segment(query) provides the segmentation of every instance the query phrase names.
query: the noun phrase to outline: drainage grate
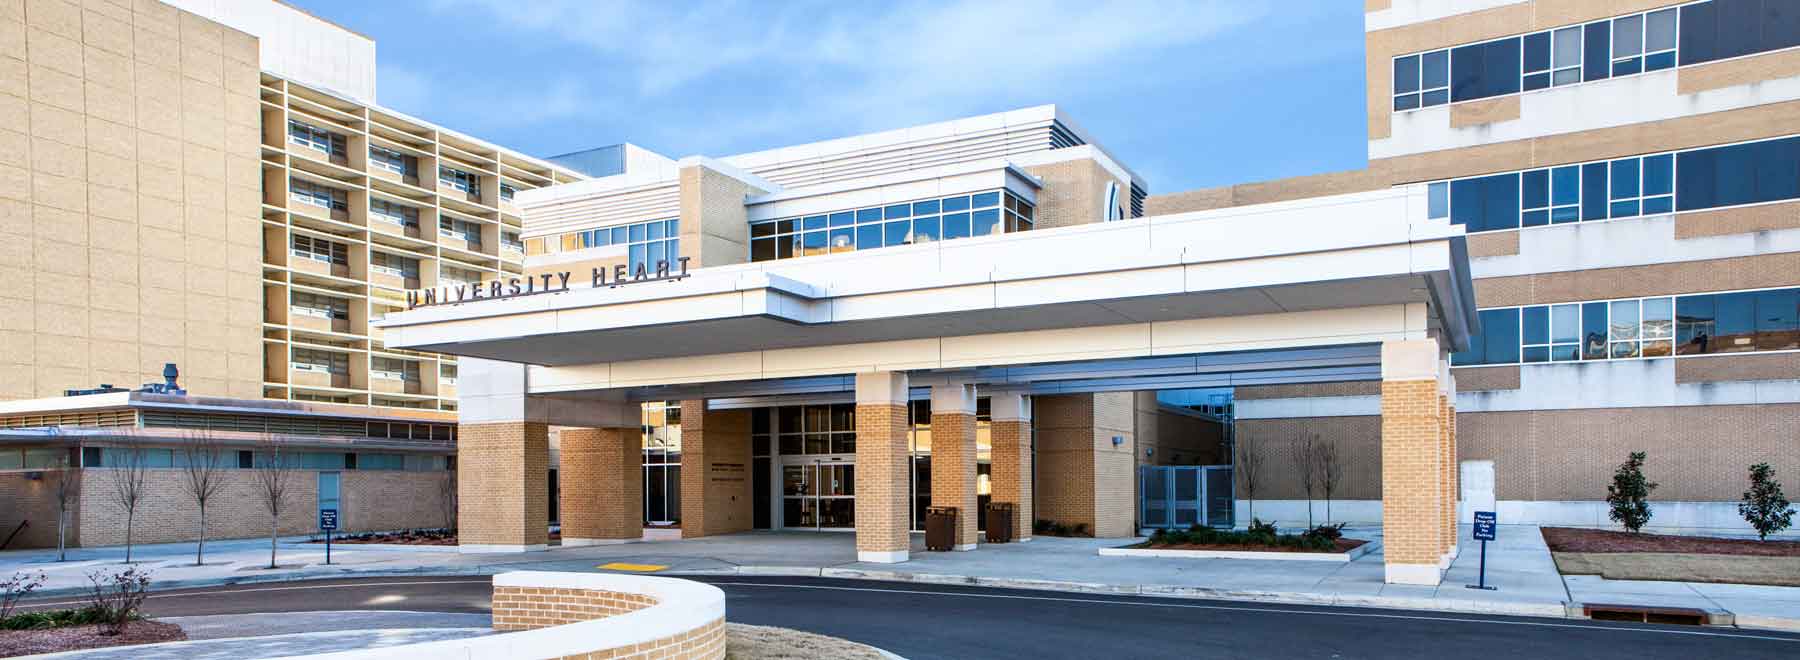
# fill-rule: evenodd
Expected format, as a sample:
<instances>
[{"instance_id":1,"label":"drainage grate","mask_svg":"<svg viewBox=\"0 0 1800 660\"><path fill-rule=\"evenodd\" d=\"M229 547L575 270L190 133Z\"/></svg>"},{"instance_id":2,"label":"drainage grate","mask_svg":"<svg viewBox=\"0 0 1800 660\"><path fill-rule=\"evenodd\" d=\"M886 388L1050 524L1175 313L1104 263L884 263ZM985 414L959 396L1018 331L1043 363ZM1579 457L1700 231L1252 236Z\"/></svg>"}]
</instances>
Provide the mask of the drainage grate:
<instances>
[{"instance_id":1,"label":"drainage grate","mask_svg":"<svg viewBox=\"0 0 1800 660\"><path fill-rule=\"evenodd\" d=\"M1683 608L1651 607L1631 605L1603 604L1585 604L1584 609L1585 615L1592 620L1637 622L1659 624L1684 625L1707 625L1711 619L1709 613L1701 609Z\"/></svg>"}]
</instances>

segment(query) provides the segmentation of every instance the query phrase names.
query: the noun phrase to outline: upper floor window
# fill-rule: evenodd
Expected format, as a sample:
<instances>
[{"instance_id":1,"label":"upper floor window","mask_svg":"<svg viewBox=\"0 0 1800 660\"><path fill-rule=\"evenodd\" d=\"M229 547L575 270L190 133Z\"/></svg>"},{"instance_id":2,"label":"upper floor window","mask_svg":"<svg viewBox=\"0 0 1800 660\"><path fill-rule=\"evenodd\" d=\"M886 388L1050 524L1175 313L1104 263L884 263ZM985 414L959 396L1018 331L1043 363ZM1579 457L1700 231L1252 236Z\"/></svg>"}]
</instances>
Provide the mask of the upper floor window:
<instances>
[{"instance_id":1,"label":"upper floor window","mask_svg":"<svg viewBox=\"0 0 1800 660\"><path fill-rule=\"evenodd\" d=\"M346 153L346 141L344 136L314 125L296 120L290 119L288 123L288 134L290 143L317 151L327 156L343 157Z\"/></svg>"},{"instance_id":2,"label":"upper floor window","mask_svg":"<svg viewBox=\"0 0 1800 660\"><path fill-rule=\"evenodd\" d=\"M520 238L520 234L515 231L503 231L501 234L501 244L503 248L514 251L523 252L524 246Z\"/></svg>"},{"instance_id":3,"label":"upper floor window","mask_svg":"<svg viewBox=\"0 0 1800 660\"><path fill-rule=\"evenodd\" d=\"M481 274L474 270L448 266L440 266L440 278L444 283L453 285L460 284L466 285L473 284L479 284L482 280Z\"/></svg>"},{"instance_id":4,"label":"upper floor window","mask_svg":"<svg viewBox=\"0 0 1800 660\"><path fill-rule=\"evenodd\" d=\"M1447 103L1449 98L1449 54L1447 49L1398 58L1394 59L1394 110L1408 110Z\"/></svg>"},{"instance_id":5,"label":"upper floor window","mask_svg":"<svg viewBox=\"0 0 1800 660\"><path fill-rule=\"evenodd\" d=\"M416 381L420 380L420 366L416 361L376 356L371 358L371 376L375 378L398 380Z\"/></svg>"},{"instance_id":6,"label":"upper floor window","mask_svg":"<svg viewBox=\"0 0 1800 660\"><path fill-rule=\"evenodd\" d=\"M297 314L325 319L342 320L348 320L348 300L304 292L294 292L291 298L290 305L291 311Z\"/></svg>"},{"instance_id":7,"label":"upper floor window","mask_svg":"<svg viewBox=\"0 0 1800 660\"><path fill-rule=\"evenodd\" d=\"M478 244L482 243L480 225L475 222L454 218L447 215L440 215L440 227L439 231L441 236L460 239L472 244Z\"/></svg>"},{"instance_id":8,"label":"upper floor window","mask_svg":"<svg viewBox=\"0 0 1800 660\"><path fill-rule=\"evenodd\" d=\"M516 188L510 184L504 183L499 184L499 193L500 199L507 201L512 201L516 192Z\"/></svg>"},{"instance_id":9,"label":"upper floor window","mask_svg":"<svg viewBox=\"0 0 1800 660\"><path fill-rule=\"evenodd\" d=\"M380 199L370 199L370 215L371 219L403 227L416 228L419 224L419 213L418 209Z\"/></svg>"},{"instance_id":10,"label":"upper floor window","mask_svg":"<svg viewBox=\"0 0 1800 660\"><path fill-rule=\"evenodd\" d=\"M398 151L371 144L369 150L369 163L371 168L388 171L402 176L417 177L417 158Z\"/></svg>"},{"instance_id":11,"label":"upper floor window","mask_svg":"<svg viewBox=\"0 0 1800 660\"><path fill-rule=\"evenodd\" d=\"M480 181L478 175L458 169L445 166L439 166L439 181L451 188L476 196L480 196Z\"/></svg>"},{"instance_id":12,"label":"upper floor window","mask_svg":"<svg viewBox=\"0 0 1800 660\"><path fill-rule=\"evenodd\" d=\"M337 212L348 212L347 192L296 178L290 180L290 197L299 202Z\"/></svg>"},{"instance_id":13,"label":"upper floor window","mask_svg":"<svg viewBox=\"0 0 1800 660\"><path fill-rule=\"evenodd\" d=\"M336 265L347 265L347 244L297 234L292 237L292 254L296 257L313 260Z\"/></svg>"},{"instance_id":14,"label":"upper floor window","mask_svg":"<svg viewBox=\"0 0 1800 660\"><path fill-rule=\"evenodd\" d=\"M1800 349L1800 288L1775 289L1591 301L1480 310L1481 331L1469 349L1452 355L1453 366L1631 359L1762 351L1787 351Z\"/></svg>"},{"instance_id":15,"label":"upper floor window","mask_svg":"<svg viewBox=\"0 0 1800 660\"><path fill-rule=\"evenodd\" d=\"M1429 217L1447 217L1471 232L1503 230L1582 221L1596 221L1800 198L1800 136L1778 139L1482 176L1428 184Z\"/></svg>"},{"instance_id":16,"label":"upper floor window","mask_svg":"<svg viewBox=\"0 0 1800 660\"><path fill-rule=\"evenodd\" d=\"M762 261L841 252L1027 230L1034 226L1034 206L1006 190L984 192L815 215L758 222L751 225L751 261Z\"/></svg>"},{"instance_id":17,"label":"upper floor window","mask_svg":"<svg viewBox=\"0 0 1800 660\"><path fill-rule=\"evenodd\" d=\"M373 251L371 255L371 270L383 274L411 279L419 277L419 260L379 251Z\"/></svg>"},{"instance_id":18,"label":"upper floor window","mask_svg":"<svg viewBox=\"0 0 1800 660\"><path fill-rule=\"evenodd\" d=\"M292 369L299 371L308 371L337 374L348 374L348 355L336 352L297 348L292 351Z\"/></svg>"}]
</instances>

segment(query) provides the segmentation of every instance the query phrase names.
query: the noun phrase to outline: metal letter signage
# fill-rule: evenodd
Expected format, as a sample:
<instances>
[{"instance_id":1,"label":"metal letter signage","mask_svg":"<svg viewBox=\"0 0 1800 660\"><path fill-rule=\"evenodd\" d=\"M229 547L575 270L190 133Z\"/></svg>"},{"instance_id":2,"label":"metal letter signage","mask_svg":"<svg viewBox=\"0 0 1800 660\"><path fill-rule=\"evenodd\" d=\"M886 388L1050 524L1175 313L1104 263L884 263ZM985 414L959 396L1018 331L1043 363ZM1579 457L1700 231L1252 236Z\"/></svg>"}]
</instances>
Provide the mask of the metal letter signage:
<instances>
[{"instance_id":1,"label":"metal letter signage","mask_svg":"<svg viewBox=\"0 0 1800 660\"><path fill-rule=\"evenodd\" d=\"M452 285L408 291L406 297L408 309L445 304L455 304L480 300L492 300L569 291L572 274L569 270L493 281ZM690 257L682 256L673 261L657 260L652 271L649 264L639 264L632 272L622 263L609 270L597 267L591 270L591 286L613 288L634 284L659 281L674 281L687 278Z\"/></svg>"}]
</instances>

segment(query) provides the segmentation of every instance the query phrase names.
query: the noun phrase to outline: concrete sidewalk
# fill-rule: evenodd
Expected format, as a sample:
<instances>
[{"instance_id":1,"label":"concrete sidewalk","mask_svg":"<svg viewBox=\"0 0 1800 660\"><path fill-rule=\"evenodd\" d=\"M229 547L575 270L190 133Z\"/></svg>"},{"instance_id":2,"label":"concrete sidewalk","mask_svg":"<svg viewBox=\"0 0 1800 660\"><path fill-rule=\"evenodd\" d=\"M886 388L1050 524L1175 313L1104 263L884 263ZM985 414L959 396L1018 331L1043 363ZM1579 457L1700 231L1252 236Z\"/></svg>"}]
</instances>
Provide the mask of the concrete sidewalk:
<instances>
[{"instance_id":1,"label":"concrete sidewalk","mask_svg":"<svg viewBox=\"0 0 1800 660\"><path fill-rule=\"evenodd\" d=\"M1039 538L1027 543L984 545L972 552L927 553L916 535L912 561L899 564L857 563L853 534L754 532L676 541L571 548L524 554L467 554L336 547L332 566L325 566L319 545L280 547L280 569L268 570L268 540L208 543L208 567L193 567L192 544L141 546L133 552L152 571L156 589L267 581L362 576L440 574L483 575L515 570L600 571L609 562L658 566L656 574L796 575L1110 593L1553 617L1580 617L1582 603L1700 608L1739 626L1800 631L1800 588L1609 580L1588 576L1560 576L1536 527L1506 526L1487 552L1487 583L1498 588L1488 592L1464 587L1477 581L1479 547L1462 528L1461 552L1439 587L1385 585L1383 559L1379 551L1348 563L1098 556L1099 548L1125 545L1128 540ZM46 563L55 552L29 551L0 553L0 576L19 570L44 570L51 578L44 595L84 593L89 570L119 567L123 550L110 548L72 552L69 564ZM1379 540L1379 529L1351 529L1350 536Z\"/></svg>"}]
</instances>

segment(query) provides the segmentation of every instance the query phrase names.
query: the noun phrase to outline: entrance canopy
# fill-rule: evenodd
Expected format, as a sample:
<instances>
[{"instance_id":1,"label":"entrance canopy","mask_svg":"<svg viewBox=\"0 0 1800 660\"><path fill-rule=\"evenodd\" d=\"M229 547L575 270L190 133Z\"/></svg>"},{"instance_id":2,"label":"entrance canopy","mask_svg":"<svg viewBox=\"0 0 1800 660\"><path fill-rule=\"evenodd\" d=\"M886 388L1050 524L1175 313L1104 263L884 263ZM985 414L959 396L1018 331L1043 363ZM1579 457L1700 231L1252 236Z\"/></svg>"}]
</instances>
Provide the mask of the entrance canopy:
<instances>
[{"instance_id":1,"label":"entrance canopy","mask_svg":"<svg viewBox=\"0 0 1800 660\"><path fill-rule=\"evenodd\" d=\"M574 272L533 281L539 293L506 296L511 287L482 284L482 298L415 308L380 320L386 346L528 364L531 393L625 390L642 393L729 382L805 379L874 371L976 370L1004 382L1030 368L1056 370L1055 363L1088 363L1101 372L1121 366L1135 375L1207 373L1207 362L1268 361L1270 352L1342 346L1373 360L1380 341L1435 337L1447 351L1465 348L1477 323L1462 227L1427 218L1423 193L1398 189L774 261L697 268L620 284L616 272ZM1170 357L1214 355L1184 362Z\"/></svg>"}]
</instances>

